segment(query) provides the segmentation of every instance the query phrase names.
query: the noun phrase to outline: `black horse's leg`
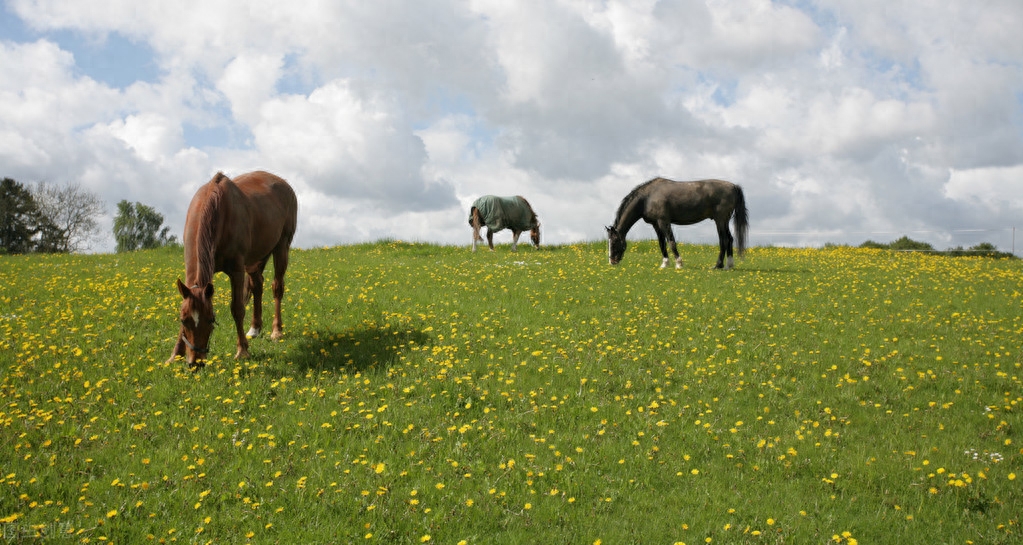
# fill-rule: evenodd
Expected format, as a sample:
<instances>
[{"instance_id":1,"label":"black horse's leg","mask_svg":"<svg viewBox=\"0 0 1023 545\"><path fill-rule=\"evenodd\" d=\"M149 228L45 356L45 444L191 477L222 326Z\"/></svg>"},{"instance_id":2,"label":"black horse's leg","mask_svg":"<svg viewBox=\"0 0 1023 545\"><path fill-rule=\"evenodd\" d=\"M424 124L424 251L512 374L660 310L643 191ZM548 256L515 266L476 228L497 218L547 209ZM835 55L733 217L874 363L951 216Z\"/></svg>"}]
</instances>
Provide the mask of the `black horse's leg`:
<instances>
[{"instance_id":1,"label":"black horse's leg","mask_svg":"<svg viewBox=\"0 0 1023 545\"><path fill-rule=\"evenodd\" d=\"M716 221L719 239L719 256L716 263L715 268L720 269L726 268L724 260L727 253L729 270L733 265L733 256L732 243L733 239L728 227L727 218L723 221Z\"/></svg>"},{"instance_id":2,"label":"black horse's leg","mask_svg":"<svg viewBox=\"0 0 1023 545\"><path fill-rule=\"evenodd\" d=\"M654 226L657 234L660 247L662 254L662 261L661 268L666 268L669 262L668 259L667 246L669 242L675 261L675 268L681 268L682 264L677 248L677 245L673 235L673 231L670 222L662 221L658 221Z\"/></svg>"},{"instance_id":3,"label":"black horse's leg","mask_svg":"<svg viewBox=\"0 0 1023 545\"><path fill-rule=\"evenodd\" d=\"M726 253L727 259L726 266L726 270L730 270L734 267L733 248L733 243L734 239L729 230L727 222L725 224L725 231L728 236L727 239L727 246Z\"/></svg>"},{"instance_id":4,"label":"black horse's leg","mask_svg":"<svg viewBox=\"0 0 1023 545\"><path fill-rule=\"evenodd\" d=\"M668 258L665 234L664 233L658 224L653 224L654 229L658 240L660 250L662 254L662 262L660 268L666 268L668 262Z\"/></svg>"},{"instance_id":5,"label":"black horse's leg","mask_svg":"<svg viewBox=\"0 0 1023 545\"><path fill-rule=\"evenodd\" d=\"M671 250L674 257L675 263L675 269L682 269L682 261L679 253L677 248L677 244L673 234L673 230L670 223L668 223L665 229L667 239L670 243Z\"/></svg>"}]
</instances>

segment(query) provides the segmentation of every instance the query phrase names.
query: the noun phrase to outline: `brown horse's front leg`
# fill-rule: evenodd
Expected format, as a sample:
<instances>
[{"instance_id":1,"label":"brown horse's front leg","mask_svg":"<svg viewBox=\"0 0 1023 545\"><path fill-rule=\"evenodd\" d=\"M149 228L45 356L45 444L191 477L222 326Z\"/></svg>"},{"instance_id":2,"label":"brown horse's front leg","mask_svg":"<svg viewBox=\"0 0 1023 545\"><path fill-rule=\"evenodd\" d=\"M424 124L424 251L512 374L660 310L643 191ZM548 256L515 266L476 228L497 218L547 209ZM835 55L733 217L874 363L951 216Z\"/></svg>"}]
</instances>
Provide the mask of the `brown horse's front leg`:
<instances>
[{"instance_id":1,"label":"brown horse's front leg","mask_svg":"<svg viewBox=\"0 0 1023 545\"><path fill-rule=\"evenodd\" d=\"M263 266L266 263L259 265L252 271L248 273L247 284L248 282L248 294L251 295L253 303L253 314L250 328L246 336L252 338L259 336L262 329L262 305L264 286Z\"/></svg>"},{"instance_id":2,"label":"brown horse's front leg","mask_svg":"<svg viewBox=\"0 0 1023 545\"><path fill-rule=\"evenodd\" d=\"M178 356L185 357L184 326L182 326L179 331L179 334L171 355L167 362L168 363L172 363Z\"/></svg>"},{"instance_id":3,"label":"brown horse's front leg","mask_svg":"<svg viewBox=\"0 0 1023 545\"><path fill-rule=\"evenodd\" d=\"M247 279L244 269L229 274L232 294L232 299L230 307L233 319L236 327L237 345L236 359L248 359L250 356L248 349L248 342L243 329L243 323L245 316L245 305L246 301L245 286Z\"/></svg>"}]
</instances>

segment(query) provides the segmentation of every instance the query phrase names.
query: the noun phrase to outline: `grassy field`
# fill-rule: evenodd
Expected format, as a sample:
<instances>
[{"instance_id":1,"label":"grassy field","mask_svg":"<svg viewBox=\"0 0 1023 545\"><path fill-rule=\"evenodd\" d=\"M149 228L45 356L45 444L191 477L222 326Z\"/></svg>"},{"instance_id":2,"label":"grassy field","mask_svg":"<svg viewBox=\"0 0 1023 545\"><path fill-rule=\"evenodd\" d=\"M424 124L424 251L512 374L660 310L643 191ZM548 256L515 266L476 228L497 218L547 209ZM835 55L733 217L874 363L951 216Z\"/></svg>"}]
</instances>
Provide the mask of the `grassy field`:
<instances>
[{"instance_id":1,"label":"grassy field","mask_svg":"<svg viewBox=\"0 0 1023 545\"><path fill-rule=\"evenodd\" d=\"M603 243L471 254L466 248L383 242L293 252L284 301L284 340L254 339L250 361L235 361L225 276L217 276L219 327L214 333L210 365L196 374L167 359L178 331L176 278L184 274L180 253L165 250L123 255L0 257L0 531L6 541L305 543L688 543L1019 543L1023 508L1022 406L1023 264L1018 260L955 258L844 248L818 250L753 248L732 272L711 271L717 248L684 245L684 270L660 270L655 242L632 243L621 266L609 267Z\"/></svg>"}]
</instances>

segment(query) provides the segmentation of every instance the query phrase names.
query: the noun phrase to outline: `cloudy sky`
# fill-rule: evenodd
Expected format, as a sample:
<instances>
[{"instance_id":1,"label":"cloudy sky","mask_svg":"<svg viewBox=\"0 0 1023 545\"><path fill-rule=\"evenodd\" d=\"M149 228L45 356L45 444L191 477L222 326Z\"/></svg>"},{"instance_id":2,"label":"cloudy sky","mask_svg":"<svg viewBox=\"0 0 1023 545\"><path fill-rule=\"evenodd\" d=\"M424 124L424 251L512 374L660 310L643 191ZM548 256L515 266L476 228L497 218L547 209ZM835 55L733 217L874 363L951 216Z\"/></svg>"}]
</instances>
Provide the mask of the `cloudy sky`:
<instances>
[{"instance_id":1,"label":"cloudy sky","mask_svg":"<svg viewBox=\"0 0 1023 545\"><path fill-rule=\"evenodd\" d=\"M753 244L810 245L892 240L904 234L942 248L988 241L1008 251L1014 225L1020 229L1017 254L1023 245L1023 3L1018 0L607 0L349 0L290 2L255 0L2 0L0 27L0 175L23 182L78 183L107 202L104 237L92 251L113 251L110 226L117 201L125 199L153 205L179 234L191 195L219 169L230 176L261 168L288 178L300 196L298 246L304 248L391 238L468 245L467 208L480 194L525 195L540 215L546 243L601 240L620 200L632 187L656 175L677 179L723 178L742 184L747 194ZM674 228L679 241L715 241L713 224ZM632 236L650 239L653 229L639 223Z\"/></svg>"}]
</instances>

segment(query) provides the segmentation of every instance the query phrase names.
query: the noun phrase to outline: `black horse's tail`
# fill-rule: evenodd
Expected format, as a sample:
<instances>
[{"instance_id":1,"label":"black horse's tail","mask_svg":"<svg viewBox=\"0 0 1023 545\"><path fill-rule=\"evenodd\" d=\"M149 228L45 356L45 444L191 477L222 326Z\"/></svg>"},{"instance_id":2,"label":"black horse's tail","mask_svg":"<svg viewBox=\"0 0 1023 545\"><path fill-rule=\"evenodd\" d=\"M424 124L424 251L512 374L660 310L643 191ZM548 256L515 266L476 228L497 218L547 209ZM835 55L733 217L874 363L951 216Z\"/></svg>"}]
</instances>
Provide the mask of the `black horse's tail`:
<instances>
[{"instance_id":1,"label":"black horse's tail","mask_svg":"<svg viewBox=\"0 0 1023 545\"><path fill-rule=\"evenodd\" d=\"M739 255L743 257L746 246L746 242L748 227L748 213L742 188L736 184L734 189L735 203L733 214L733 218L736 235L736 242L735 247Z\"/></svg>"}]
</instances>

